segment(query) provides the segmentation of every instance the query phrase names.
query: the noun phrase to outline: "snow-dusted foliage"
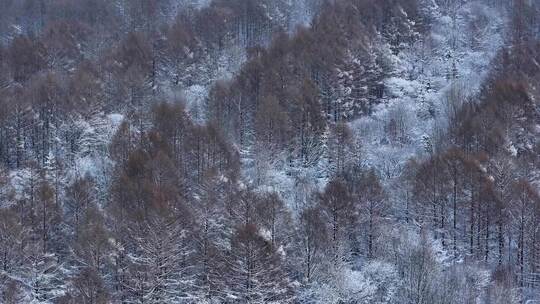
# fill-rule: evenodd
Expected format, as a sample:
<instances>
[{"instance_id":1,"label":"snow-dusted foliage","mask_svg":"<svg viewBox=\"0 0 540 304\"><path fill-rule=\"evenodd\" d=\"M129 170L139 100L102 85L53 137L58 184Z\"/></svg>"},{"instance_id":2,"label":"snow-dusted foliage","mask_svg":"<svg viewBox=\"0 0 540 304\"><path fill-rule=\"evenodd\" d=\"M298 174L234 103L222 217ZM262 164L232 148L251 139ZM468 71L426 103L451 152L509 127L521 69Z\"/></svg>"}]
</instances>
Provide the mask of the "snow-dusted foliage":
<instances>
[{"instance_id":1,"label":"snow-dusted foliage","mask_svg":"<svg viewBox=\"0 0 540 304\"><path fill-rule=\"evenodd\" d=\"M540 190L540 17L540 5L534 1L454 0L45 0L0 1L0 303L96 304L113 303L207 303L443 304L534 303L540 300Z\"/></svg>"}]
</instances>

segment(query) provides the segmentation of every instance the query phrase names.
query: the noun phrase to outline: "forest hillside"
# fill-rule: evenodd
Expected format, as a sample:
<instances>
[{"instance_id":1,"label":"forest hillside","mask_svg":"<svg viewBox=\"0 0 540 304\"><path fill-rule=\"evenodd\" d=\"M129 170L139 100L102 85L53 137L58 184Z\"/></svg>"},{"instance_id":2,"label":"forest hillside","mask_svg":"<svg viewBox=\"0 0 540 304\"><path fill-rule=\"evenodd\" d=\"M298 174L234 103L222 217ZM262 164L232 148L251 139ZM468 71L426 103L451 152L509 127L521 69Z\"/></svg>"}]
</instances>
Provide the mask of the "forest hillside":
<instances>
[{"instance_id":1,"label":"forest hillside","mask_svg":"<svg viewBox=\"0 0 540 304\"><path fill-rule=\"evenodd\" d=\"M540 302L540 2L533 0L6 0L0 0L0 303L88 304L131 303L416 304L530 304Z\"/></svg>"}]
</instances>

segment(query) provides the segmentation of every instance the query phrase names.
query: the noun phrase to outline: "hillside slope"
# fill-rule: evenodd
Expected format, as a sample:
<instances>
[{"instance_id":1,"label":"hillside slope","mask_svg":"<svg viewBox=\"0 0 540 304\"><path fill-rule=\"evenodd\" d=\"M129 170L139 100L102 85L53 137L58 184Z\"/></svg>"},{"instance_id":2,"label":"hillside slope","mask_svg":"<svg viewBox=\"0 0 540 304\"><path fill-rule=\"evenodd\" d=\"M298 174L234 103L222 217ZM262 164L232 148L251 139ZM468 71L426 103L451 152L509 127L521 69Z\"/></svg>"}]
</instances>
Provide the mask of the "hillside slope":
<instances>
[{"instance_id":1,"label":"hillside slope","mask_svg":"<svg viewBox=\"0 0 540 304\"><path fill-rule=\"evenodd\" d=\"M538 269L540 262L540 6L533 1L453 0L210 0L76 0L0 1L0 303L394 303L398 304L468 303L533 303L540 300Z\"/></svg>"}]
</instances>

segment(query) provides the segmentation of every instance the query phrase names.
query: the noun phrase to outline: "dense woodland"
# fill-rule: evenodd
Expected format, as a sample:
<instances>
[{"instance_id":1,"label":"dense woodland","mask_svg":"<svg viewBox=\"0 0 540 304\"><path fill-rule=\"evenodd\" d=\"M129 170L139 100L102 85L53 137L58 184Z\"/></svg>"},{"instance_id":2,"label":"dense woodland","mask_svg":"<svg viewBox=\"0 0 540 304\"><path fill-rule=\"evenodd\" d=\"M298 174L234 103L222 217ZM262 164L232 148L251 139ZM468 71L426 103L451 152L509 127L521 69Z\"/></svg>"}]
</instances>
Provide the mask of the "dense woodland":
<instances>
[{"instance_id":1,"label":"dense woodland","mask_svg":"<svg viewBox=\"0 0 540 304\"><path fill-rule=\"evenodd\" d=\"M540 3L523 0L301 0L70 0L0 0L0 303L327 303L331 304L380 303L412 304L535 303L540 297Z\"/></svg>"}]
</instances>

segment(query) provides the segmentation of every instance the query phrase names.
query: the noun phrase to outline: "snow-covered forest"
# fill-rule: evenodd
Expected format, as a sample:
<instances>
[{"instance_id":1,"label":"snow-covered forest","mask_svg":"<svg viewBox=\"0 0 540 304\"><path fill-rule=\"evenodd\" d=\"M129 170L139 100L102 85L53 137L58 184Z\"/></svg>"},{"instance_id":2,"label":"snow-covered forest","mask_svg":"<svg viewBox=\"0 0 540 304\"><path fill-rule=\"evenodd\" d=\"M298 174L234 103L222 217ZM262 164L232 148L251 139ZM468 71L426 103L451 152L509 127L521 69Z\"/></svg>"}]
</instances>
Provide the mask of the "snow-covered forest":
<instances>
[{"instance_id":1,"label":"snow-covered forest","mask_svg":"<svg viewBox=\"0 0 540 304\"><path fill-rule=\"evenodd\" d=\"M244 304L540 304L540 0L0 0L0 303L91 304L119 303Z\"/></svg>"}]
</instances>

